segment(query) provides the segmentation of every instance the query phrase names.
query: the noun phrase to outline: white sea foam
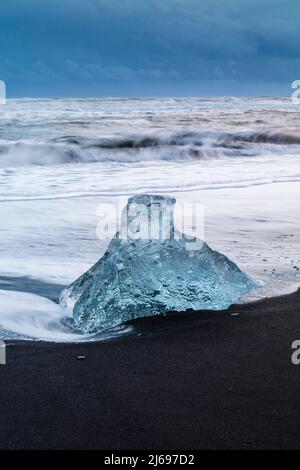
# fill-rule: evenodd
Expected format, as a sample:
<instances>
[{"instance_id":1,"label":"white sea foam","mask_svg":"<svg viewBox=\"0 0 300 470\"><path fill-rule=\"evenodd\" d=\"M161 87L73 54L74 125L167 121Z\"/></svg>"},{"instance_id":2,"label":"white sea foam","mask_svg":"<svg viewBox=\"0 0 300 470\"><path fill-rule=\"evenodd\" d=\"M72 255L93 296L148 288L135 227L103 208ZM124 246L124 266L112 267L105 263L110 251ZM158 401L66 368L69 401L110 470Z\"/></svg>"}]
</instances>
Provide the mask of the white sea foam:
<instances>
[{"instance_id":1,"label":"white sea foam","mask_svg":"<svg viewBox=\"0 0 300 470\"><path fill-rule=\"evenodd\" d=\"M266 178L260 178L241 181L236 181L195 185L185 185L164 187L151 187L143 186L143 188L135 188L122 191L90 191L86 192L82 191L66 193L62 193L37 196L9 197L1 197L0 202L7 202L46 201L71 199L103 197L107 197L111 196L115 197L122 196L129 196L133 194L146 193L162 194L191 192L192 191L196 191L237 188L246 188L252 186L268 185L270 184L277 183L300 182L300 173L293 176Z\"/></svg>"},{"instance_id":2,"label":"white sea foam","mask_svg":"<svg viewBox=\"0 0 300 470\"><path fill-rule=\"evenodd\" d=\"M83 335L75 330L72 319L65 311L63 312L58 304L46 298L28 293L0 290L0 300L1 310L0 325L2 333L0 329L0 338L5 339L13 338L26 339L36 339L55 342L69 342L98 341L110 339L122 335L130 333L133 329L128 326L121 326L108 330L100 335L90 334Z\"/></svg>"},{"instance_id":3,"label":"white sea foam","mask_svg":"<svg viewBox=\"0 0 300 470\"><path fill-rule=\"evenodd\" d=\"M67 327L63 332L62 315L59 306L54 302L48 299L31 294L25 293L0 290L1 315L0 322L2 329L10 331L23 337L36 338L47 340L57 340L66 341L75 340L82 337L79 335L73 334L67 331Z\"/></svg>"}]
</instances>

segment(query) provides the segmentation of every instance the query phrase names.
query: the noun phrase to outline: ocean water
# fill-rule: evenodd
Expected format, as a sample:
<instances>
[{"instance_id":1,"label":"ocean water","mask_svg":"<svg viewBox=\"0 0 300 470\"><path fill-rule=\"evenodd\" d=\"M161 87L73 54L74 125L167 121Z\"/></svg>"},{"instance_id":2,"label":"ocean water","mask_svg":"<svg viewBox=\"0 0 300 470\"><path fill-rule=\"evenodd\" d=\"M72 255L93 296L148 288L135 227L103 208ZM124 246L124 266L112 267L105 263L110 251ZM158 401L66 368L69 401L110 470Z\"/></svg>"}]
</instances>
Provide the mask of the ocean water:
<instances>
[{"instance_id":1,"label":"ocean water","mask_svg":"<svg viewBox=\"0 0 300 470\"><path fill-rule=\"evenodd\" d=\"M204 239L214 248L224 253L263 285L246 300L288 292L300 286L299 192L300 184L300 109L287 98L183 98L179 99L125 99L9 100L0 110L0 313L1 337L27 337L63 341L82 340L72 329L71 319L63 318L56 302L61 289L94 263L104 252L108 239L98 239L96 229L99 222L99 207L105 203L115 203L134 194L149 192L173 195L182 204L195 203L204 205Z\"/></svg>"}]
</instances>

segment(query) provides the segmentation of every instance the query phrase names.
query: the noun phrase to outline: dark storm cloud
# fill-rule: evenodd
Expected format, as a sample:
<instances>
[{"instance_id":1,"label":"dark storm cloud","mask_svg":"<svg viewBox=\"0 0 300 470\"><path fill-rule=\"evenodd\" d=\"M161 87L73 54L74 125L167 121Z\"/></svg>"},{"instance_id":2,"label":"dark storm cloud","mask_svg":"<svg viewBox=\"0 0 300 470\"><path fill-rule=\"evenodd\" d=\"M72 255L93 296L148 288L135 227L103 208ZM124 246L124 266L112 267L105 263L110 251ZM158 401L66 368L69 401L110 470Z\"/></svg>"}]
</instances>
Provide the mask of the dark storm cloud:
<instances>
[{"instance_id":1,"label":"dark storm cloud","mask_svg":"<svg viewBox=\"0 0 300 470\"><path fill-rule=\"evenodd\" d=\"M300 78L300 64L299 43L300 33L299 20L300 6L298 0L279 1L275 0L56 0L2 0L0 15L0 79L7 80L8 90L15 95L164 95L264 93L289 92L290 82Z\"/></svg>"}]
</instances>

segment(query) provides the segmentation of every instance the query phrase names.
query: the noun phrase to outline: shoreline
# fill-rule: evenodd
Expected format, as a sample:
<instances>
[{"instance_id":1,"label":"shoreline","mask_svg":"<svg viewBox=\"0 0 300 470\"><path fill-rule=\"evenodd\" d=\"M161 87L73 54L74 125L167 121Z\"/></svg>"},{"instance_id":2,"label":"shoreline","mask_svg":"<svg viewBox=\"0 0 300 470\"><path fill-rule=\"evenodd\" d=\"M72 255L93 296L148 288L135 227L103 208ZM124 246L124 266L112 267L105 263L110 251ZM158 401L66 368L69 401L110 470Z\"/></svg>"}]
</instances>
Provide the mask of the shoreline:
<instances>
[{"instance_id":1,"label":"shoreline","mask_svg":"<svg viewBox=\"0 0 300 470\"><path fill-rule=\"evenodd\" d=\"M87 344L91 342L100 342L113 340L122 337L127 336L134 328L134 321L139 322L146 318L155 318L156 314L152 317L142 317L120 323L111 329L105 330L101 332L87 335L82 334L82 339L79 332L71 331L68 334L74 334L74 340L68 339L46 339L28 335L0 327L0 340L4 340L6 344L15 344L31 342L39 342L53 344L68 344L72 345L81 344ZM0 294L3 292L17 294L32 294L47 301L49 300L58 305L60 293L68 286L57 285L25 277L18 277L0 276ZM274 297L266 294L263 285L256 287L242 298L240 303L235 303L225 310L197 310L189 309L185 311L171 312L156 316L163 317L168 317L172 315L198 314L202 315L207 314L212 315L220 313L229 313L233 310L242 310L244 306L249 307L258 305L262 302L269 300L276 302L276 299L288 297L300 291L300 287L296 282L284 293ZM68 321L72 318L65 317L64 322ZM261 290L261 296L257 295ZM19 288L16 291L15 287ZM76 341L75 336L78 336Z\"/></svg>"},{"instance_id":2,"label":"shoreline","mask_svg":"<svg viewBox=\"0 0 300 470\"><path fill-rule=\"evenodd\" d=\"M135 335L134 331L136 327L135 323L138 324L148 320L155 320L160 318L165 319L175 316L193 315L212 316L221 314L236 315L241 313L245 309L247 310L256 307L265 302L272 302L272 309L275 303L280 302L287 298L300 292L300 286L295 284L289 292L275 296L265 296L258 298L256 295L252 301L251 296L251 292L244 297L250 297L250 299L240 303L233 303L228 309L222 310L197 310L189 309L185 311L171 311L164 314L147 317L142 317L126 321L110 329L98 333L98 338L96 333L90 335L95 337L91 340L72 341L68 340L63 341L57 340L48 340L34 337L22 338L1 338L1 328L0 331L0 339L4 340L7 345L14 345L25 344L29 342L40 343L52 345L54 344L61 345L83 345L91 343L99 343L121 339L133 333ZM44 297L58 304L59 300L57 287L62 287L53 285L53 295ZM33 293L39 296L38 292L23 290L15 292ZM51 286L51 284L36 281L38 286L40 284L46 286ZM119 330L124 330L124 333L119 334ZM27 278L24 277L25 283L26 286ZM32 283L33 287L36 283L34 280ZM0 275L0 287L2 277ZM13 331L11 335L17 335ZM7 291L13 290L8 287ZM254 289L257 291L260 287Z\"/></svg>"},{"instance_id":3,"label":"shoreline","mask_svg":"<svg viewBox=\"0 0 300 470\"><path fill-rule=\"evenodd\" d=\"M234 305L225 311L206 311L142 318L125 323L134 326L131 333L111 340L83 343L53 343L37 341L7 341L7 364L0 367L0 449L103 449L107 450L162 449L297 449L300 442L299 415L300 369L291 362L292 342L300 338L300 290L292 294L240 305Z\"/></svg>"}]
</instances>

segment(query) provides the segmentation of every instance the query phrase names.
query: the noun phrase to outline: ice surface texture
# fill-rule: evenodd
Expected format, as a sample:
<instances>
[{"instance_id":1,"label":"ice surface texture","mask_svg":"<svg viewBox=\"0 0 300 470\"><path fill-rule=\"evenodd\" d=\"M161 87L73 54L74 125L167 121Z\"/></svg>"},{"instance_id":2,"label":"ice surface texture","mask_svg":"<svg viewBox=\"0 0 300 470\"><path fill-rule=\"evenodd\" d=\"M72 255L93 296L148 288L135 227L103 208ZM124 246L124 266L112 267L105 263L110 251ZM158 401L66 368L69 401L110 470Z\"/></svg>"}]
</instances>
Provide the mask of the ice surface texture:
<instances>
[{"instance_id":1,"label":"ice surface texture","mask_svg":"<svg viewBox=\"0 0 300 470\"><path fill-rule=\"evenodd\" d=\"M78 329L84 333L105 330L130 319L161 314L174 310L183 311L190 309L208 309L219 310L228 308L232 303L251 290L254 285L253 281L225 256L210 249L207 244L197 239L193 240L174 231L173 212L175 199L167 197L148 195L133 196L123 211L120 230L111 241L103 257L91 268L62 293L61 300L63 307L72 308L75 323Z\"/></svg>"}]
</instances>

